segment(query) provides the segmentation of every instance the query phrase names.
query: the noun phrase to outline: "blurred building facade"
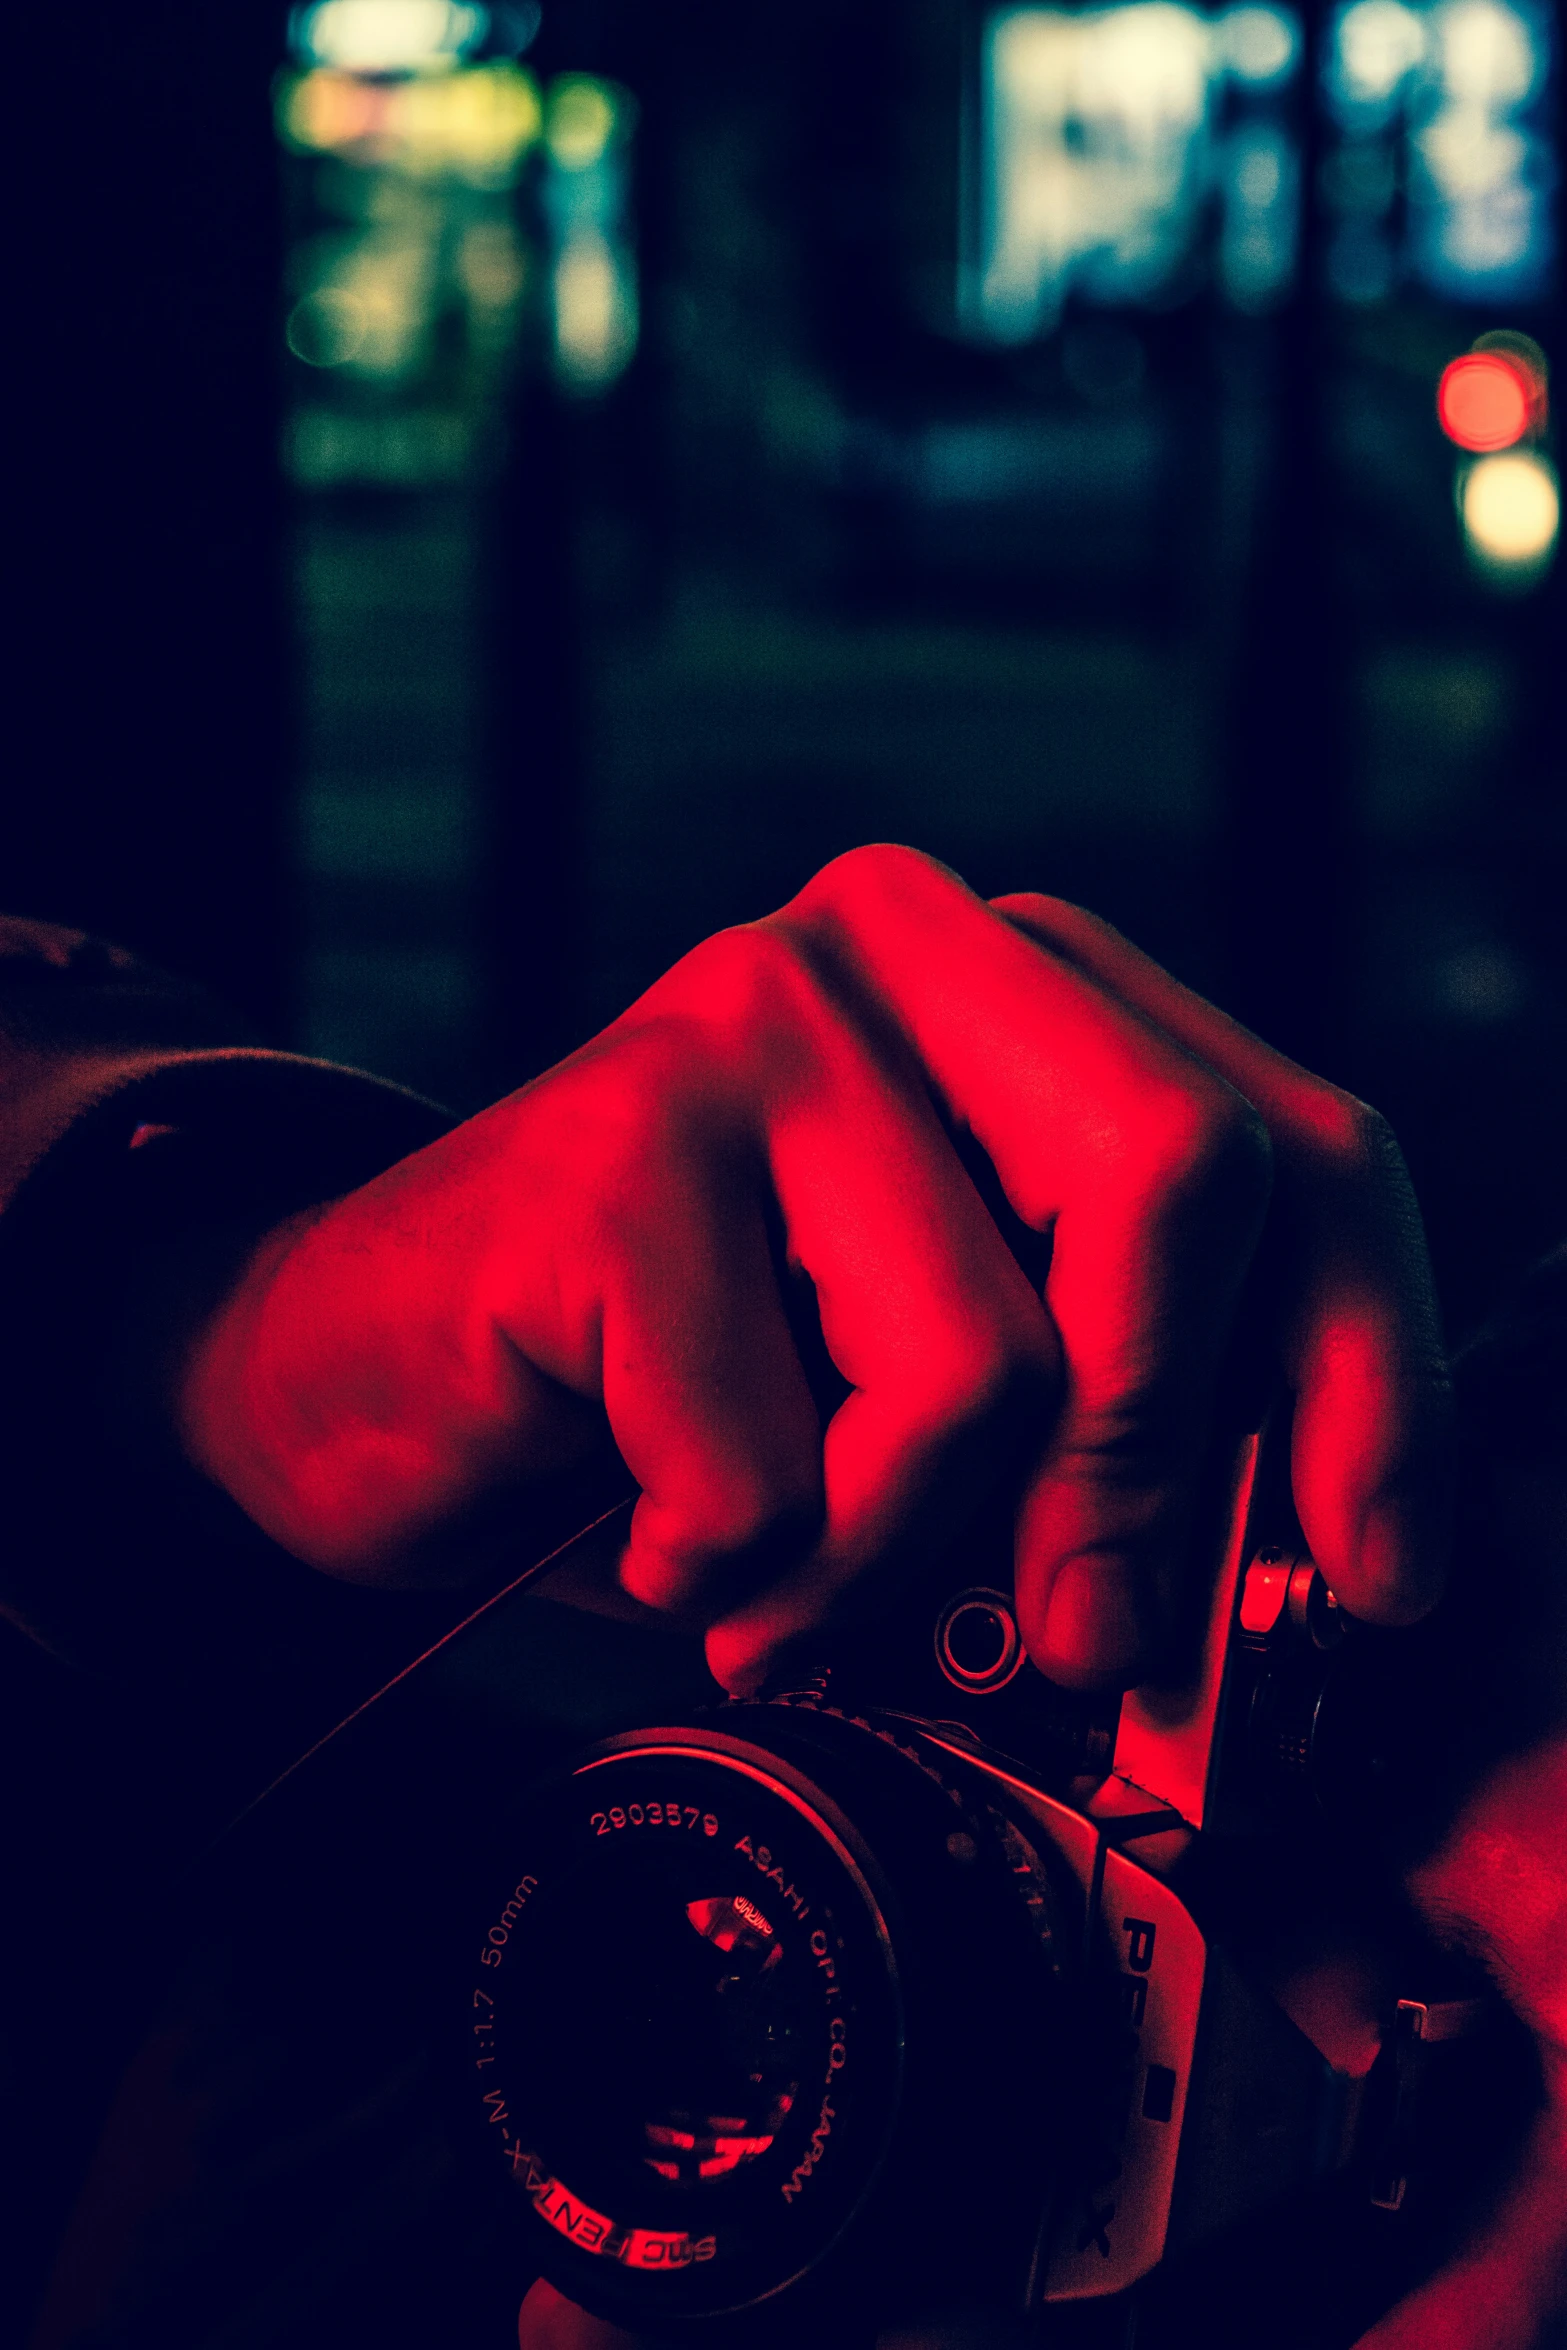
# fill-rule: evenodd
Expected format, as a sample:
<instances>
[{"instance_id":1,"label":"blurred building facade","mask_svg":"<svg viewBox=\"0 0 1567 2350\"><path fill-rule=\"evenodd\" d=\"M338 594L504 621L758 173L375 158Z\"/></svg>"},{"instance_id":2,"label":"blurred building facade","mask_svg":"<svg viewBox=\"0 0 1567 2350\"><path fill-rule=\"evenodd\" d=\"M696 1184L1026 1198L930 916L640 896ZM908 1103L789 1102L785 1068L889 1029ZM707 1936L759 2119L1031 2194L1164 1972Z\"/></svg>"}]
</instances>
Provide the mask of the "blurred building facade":
<instances>
[{"instance_id":1,"label":"blurred building facade","mask_svg":"<svg viewBox=\"0 0 1567 2350\"><path fill-rule=\"evenodd\" d=\"M1040 886L1092 902L1189 978L1390 1110L1425 1191L1458 1321L1564 1221L1562 574L1550 362L1560 354L1562 21L1542 0L1042 6L1030 0L806 0L767 15L693 0L655 17L620 0L324 0L223 35L169 11L114 20L158 108L104 149L136 196L93 246L93 292L136 364L92 371L78 314L70 426L45 410L38 538L109 546L113 592L56 572L50 608L60 755L54 801L17 794L13 870L43 911L81 913L243 992L290 1040L474 1104L588 1034L705 930L775 904L827 855L870 837L912 839L987 888ZM179 584L132 585L147 543L195 548ZM65 683L115 659L139 681L106 704ZM83 232L110 208L94 163L73 181ZM212 224L250 224L221 267Z\"/></svg>"}]
</instances>

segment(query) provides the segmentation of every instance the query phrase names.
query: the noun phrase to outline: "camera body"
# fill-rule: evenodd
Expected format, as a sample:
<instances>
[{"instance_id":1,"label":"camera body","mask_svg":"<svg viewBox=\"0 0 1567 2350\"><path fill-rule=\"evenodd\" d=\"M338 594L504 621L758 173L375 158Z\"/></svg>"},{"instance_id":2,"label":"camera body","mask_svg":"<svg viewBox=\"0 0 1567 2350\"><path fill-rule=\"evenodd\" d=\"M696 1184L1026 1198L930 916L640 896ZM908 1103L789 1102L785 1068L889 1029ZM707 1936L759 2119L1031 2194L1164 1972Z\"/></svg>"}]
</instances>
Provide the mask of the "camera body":
<instances>
[{"instance_id":1,"label":"camera body","mask_svg":"<svg viewBox=\"0 0 1567 2350\"><path fill-rule=\"evenodd\" d=\"M1106 1702L1055 1689L1025 1658L1013 1609L1004 1552L969 1551L922 1604L906 1601L794 1685L686 1722L619 1734L553 1772L524 1802L471 1979L472 2071L484 2133L512 2180L531 2258L564 2293L619 2325L678 2337L744 2315L752 2327L852 2306L877 2320L976 2295L1018 2312L1121 2295L1159 2263L1343 2167L1365 2134L1366 2067L1338 2068L1226 1948L1204 1913L1205 1855L1266 1835L1363 1767L1334 1699L1357 1637L1298 1542L1278 1440L1249 1433L1211 1472L1194 1557L1209 1598L1200 1645L1172 1683Z\"/></svg>"}]
</instances>

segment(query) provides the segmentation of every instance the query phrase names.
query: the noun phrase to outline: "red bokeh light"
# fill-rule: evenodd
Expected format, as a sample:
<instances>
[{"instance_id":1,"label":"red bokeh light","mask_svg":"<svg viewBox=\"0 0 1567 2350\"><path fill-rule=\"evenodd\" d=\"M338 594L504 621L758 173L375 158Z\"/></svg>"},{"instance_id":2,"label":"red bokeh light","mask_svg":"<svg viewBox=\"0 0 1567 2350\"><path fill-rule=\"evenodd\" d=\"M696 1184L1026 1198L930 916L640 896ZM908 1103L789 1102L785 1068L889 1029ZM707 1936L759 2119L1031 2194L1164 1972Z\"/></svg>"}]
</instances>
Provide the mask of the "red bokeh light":
<instances>
[{"instance_id":1,"label":"red bokeh light","mask_svg":"<svg viewBox=\"0 0 1567 2350\"><path fill-rule=\"evenodd\" d=\"M1462 449L1491 453L1514 445L1530 429L1538 402L1539 387L1523 361L1509 353L1493 350L1472 352L1453 360L1442 373L1437 394L1437 412L1444 433Z\"/></svg>"}]
</instances>

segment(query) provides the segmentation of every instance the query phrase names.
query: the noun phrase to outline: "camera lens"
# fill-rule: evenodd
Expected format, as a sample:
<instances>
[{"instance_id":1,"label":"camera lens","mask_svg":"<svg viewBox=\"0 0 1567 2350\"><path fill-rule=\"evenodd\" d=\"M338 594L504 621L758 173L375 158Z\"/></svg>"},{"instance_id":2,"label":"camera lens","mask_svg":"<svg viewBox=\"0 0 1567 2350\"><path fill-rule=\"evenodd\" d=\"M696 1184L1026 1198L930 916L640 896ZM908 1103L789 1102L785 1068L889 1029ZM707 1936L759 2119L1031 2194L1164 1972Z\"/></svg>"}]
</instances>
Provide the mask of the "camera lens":
<instances>
[{"instance_id":1,"label":"camera lens","mask_svg":"<svg viewBox=\"0 0 1567 2350\"><path fill-rule=\"evenodd\" d=\"M482 1933L471 1992L475 2075L486 2138L505 2162L535 2264L576 2301L646 2331L743 2310L828 2276L837 2300L874 2272L883 2296L889 2264L916 2299L965 2278L983 2234L991 2273L1027 2268L1060 2119L1058 1893L1019 1826L966 1797L893 1731L800 1707L727 1708L723 1724L635 1734L596 1750L534 1793L518 1823L504 1895Z\"/></svg>"}]
</instances>

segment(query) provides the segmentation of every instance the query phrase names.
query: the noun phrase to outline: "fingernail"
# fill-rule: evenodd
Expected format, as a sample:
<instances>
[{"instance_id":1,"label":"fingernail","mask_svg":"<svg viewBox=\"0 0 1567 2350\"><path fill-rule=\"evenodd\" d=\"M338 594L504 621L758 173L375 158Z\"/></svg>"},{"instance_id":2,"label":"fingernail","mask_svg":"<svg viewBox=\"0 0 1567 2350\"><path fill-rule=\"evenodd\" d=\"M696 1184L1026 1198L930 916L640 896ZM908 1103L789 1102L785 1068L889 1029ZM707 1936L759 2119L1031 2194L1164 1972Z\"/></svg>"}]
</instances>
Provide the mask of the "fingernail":
<instances>
[{"instance_id":1,"label":"fingernail","mask_svg":"<svg viewBox=\"0 0 1567 2350\"><path fill-rule=\"evenodd\" d=\"M1034 1654L1034 1661L1048 1677L1070 1687L1131 1686L1149 1663L1149 1639L1140 1581L1122 1557L1089 1553L1067 1559L1057 1571L1050 1587L1041 1640L1042 1653Z\"/></svg>"},{"instance_id":2,"label":"fingernail","mask_svg":"<svg viewBox=\"0 0 1567 2350\"><path fill-rule=\"evenodd\" d=\"M704 1644L707 1667L713 1677L732 1699L754 1698L769 1677L770 1661L767 1652L757 1653L753 1642L735 1637L724 1625L709 1629Z\"/></svg>"},{"instance_id":3,"label":"fingernail","mask_svg":"<svg viewBox=\"0 0 1567 2350\"><path fill-rule=\"evenodd\" d=\"M1367 1510L1361 1524L1355 1559L1356 1578L1354 1596L1340 1595L1375 1622L1403 1626L1420 1620L1439 1599L1447 1578L1451 1549L1450 1503L1447 1494L1422 1495L1414 1506L1404 1497L1378 1497Z\"/></svg>"}]
</instances>

